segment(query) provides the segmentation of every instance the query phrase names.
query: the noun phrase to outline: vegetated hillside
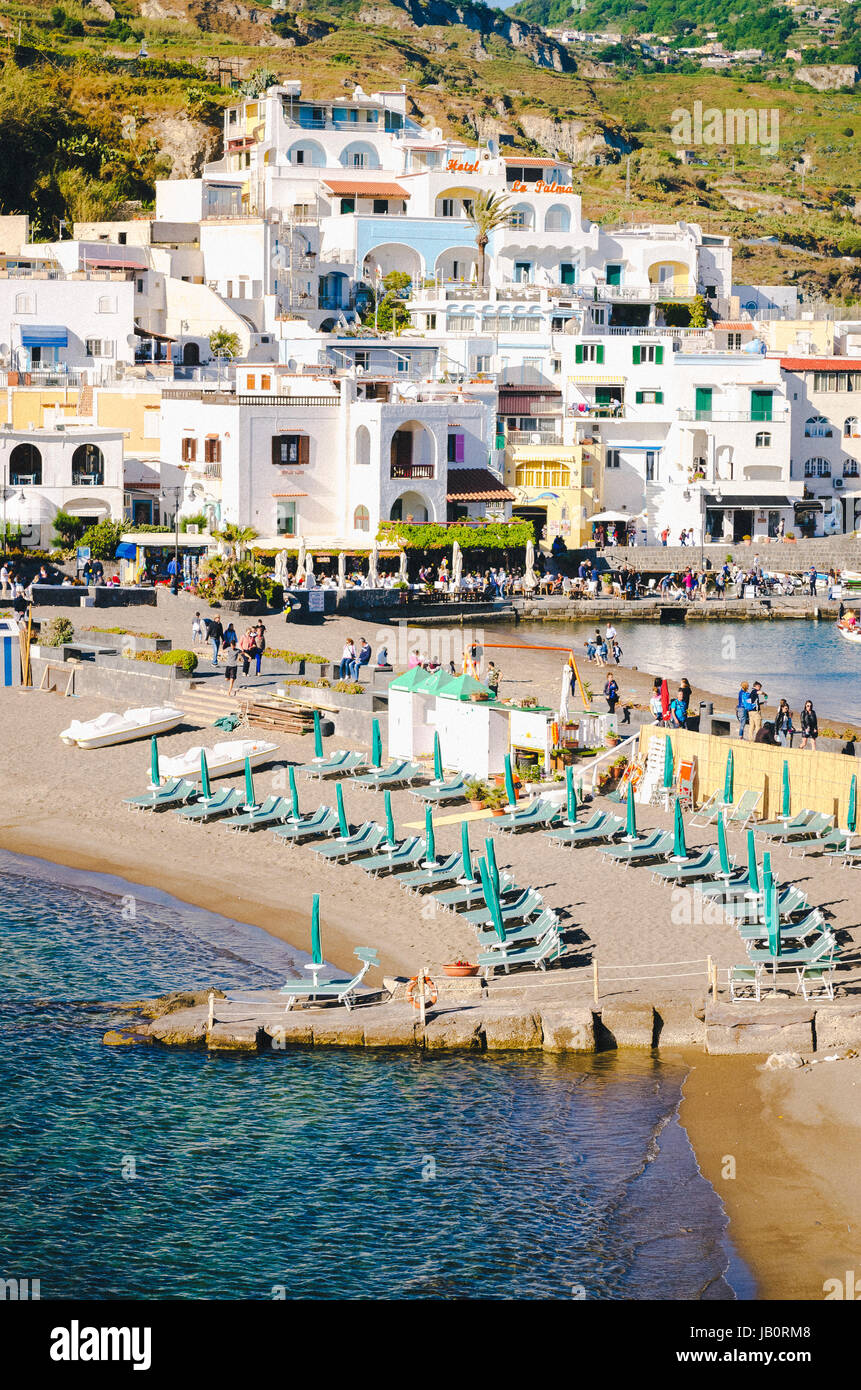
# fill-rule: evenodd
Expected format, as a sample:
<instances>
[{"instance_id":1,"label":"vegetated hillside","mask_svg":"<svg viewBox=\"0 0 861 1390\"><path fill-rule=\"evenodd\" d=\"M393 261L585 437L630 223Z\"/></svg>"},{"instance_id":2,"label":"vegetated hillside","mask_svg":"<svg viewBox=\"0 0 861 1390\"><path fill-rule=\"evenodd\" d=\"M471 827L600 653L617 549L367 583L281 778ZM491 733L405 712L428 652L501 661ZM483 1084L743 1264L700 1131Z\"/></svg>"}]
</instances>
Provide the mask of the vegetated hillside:
<instances>
[{"instance_id":1,"label":"vegetated hillside","mask_svg":"<svg viewBox=\"0 0 861 1390\"><path fill-rule=\"evenodd\" d=\"M854 93L819 94L786 78L750 80L697 71L696 78L671 70L654 73L577 59L534 27L497 10L439 0L292 0L279 12L232 0L92 0L87 4L10 1L0 17L0 212L28 211L40 237L55 237L59 218L83 220L151 206L156 177L192 176L219 147L222 108L233 96L217 82L220 67L253 91L285 76L301 78L306 92L323 98L351 92L358 82L367 92L406 84L412 116L470 140L496 134L518 150L562 155L573 162L588 217L606 220L690 220L735 235L744 280L794 279L811 290L852 298L861 287L857 256L861 250L858 142L861 108ZM702 166L682 166L670 136L675 108L690 108L694 100L723 109L750 105L779 110L780 143L773 157L748 146L701 148ZM780 246L744 246L746 239L777 235Z\"/></svg>"}]
</instances>

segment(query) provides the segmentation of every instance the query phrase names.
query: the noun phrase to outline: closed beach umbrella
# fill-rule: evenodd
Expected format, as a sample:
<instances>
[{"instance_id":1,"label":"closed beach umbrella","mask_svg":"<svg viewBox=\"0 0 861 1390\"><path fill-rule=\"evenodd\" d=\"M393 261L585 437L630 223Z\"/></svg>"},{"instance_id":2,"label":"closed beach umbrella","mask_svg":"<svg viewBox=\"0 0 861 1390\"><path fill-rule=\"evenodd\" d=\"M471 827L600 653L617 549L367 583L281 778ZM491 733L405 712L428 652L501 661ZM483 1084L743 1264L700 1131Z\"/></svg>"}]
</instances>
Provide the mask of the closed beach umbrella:
<instances>
[{"instance_id":1,"label":"closed beach umbrella","mask_svg":"<svg viewBox=\"0 0 861 1390\"><path fill-rule=\"evenodd\" d=\"M495 853L495 845L492 837L488 836L485 840L486 852L486 859L491 876L496 896L499 897L500 891L500 876Z\"/></svg>"},{"instance_id":2,"label":"closed beach umbrella","mask_svg":"<svg viewBox=\"0 0 861 1390\"><path fill-rule=\"evenodd\" d=\"M337 587L339 592L346 592L346 553L343 551L339 551L337 561Z\"/></svg>"},{"instance_id":3,"label":"closed beach umbrella","mask_svg":"<svg viewBox=\"0 0 861 1390\"><path fill-rule=\"evenodd\" d=\"M323 959L320 926L319 901L319 894L314 894L312 900L311 929L311 940L312 962L317 965L323 965Z\"/></svg>"},{"instance_id":4,"label":"closed beach umbrella","mask_svg":"<svg viewBox=\"0 0 861 1390\"><path fill-rule=\"evenodd\" d=\"M314 559L312 554L308 553L306 556L305 565L306 580L309 578L314 576ZM307 587L315 587L313 584Z\"/></svg>"},{"instance_id":5,"label":"closed beach umbrella","mask_svg":"<svg viewBox=\"0 0 861 1390\"><path fill-rule=\"evenodd\" d=\"M756 853L754 831L750 828L747 833L747 863L749 890L757 894L760 890L760 884Z\"/></svg>"},{"instance_id":6,"label":"closed beach umbrella","mask_svg":"<svg viewBox=\"0 0 861 1390\"><path fill-rule=\"evenodd\" d=\"M680 799L676 797L675 802L674 825L674 841L672 857L675 860L683 860L687 858L687 852L682 810Z\"/></svg>"},{"instance_id":7,"label":"closed beach umbrella","mask_svg":"<svg viewBox=\"0 0 861 1390\"><path fill-rule=\"evenodd\" d=\"M336 786L336 797L337 811L339 826L339 833L340 837L345 839L349 837L349 828L344 807L342 786L339 782Z\"/></svg>"},{"instance_id":8,"label":"closed beach umbrella","mask_svg":"<svg viewBox=\"0 0 861 1390\"><path fill-rule=\"evenodd\" d=\"M204 798L211 798L211 788L205 748L201 748L201 791Z\"/></svg>"},{"instance_id":9,"label":"closed beach umbrella","mask_svg":"<svg viewBox=\"0 0 861 1390\"><path fill-rule=\"evenodd\" d=\"M571 690L571 668L566 664L562 669L562 678L559 703L559 717L560 723L566 723L568 720L568 701Z\"/></svg>"},{"instance_id":10,"label":"closed beach umbrella","mask_svg":"<svg viewBox=\"0 0 861 1390\"><path fill-rule=\"evenodd\" d=\"M851 778L850 783L847 818L847 828L850 832L854 832L856 828L857 810L857 781L856 776L854 773Z\"/></svg>"},{"instance_id":11,"label":"closed beach umbrella","mask_svg":"<svg viewBox=\"0 0 861 1390\"><path fill-rule=\"evenodd\" d=\"M732 871L727 846L725 819L722 812L718 818L717 824L718 834L718 845L720 865L720 877L729 877Z\"/></svg>"},{"instance_id":12,"label":"closed beach umbrella","mask_svg":"<svg viewBox=\"0 0 861 1390\"><path fill-rule=\"evenodd\" d=\"M489 868L484 858L479 858L478 865L486 903L490 911L493 926L499 941L504 942L506 938L499 901L494 889L493 883Z\"/></svg>"},{"instance_id":13,"label":"closed beach umbrella","mask_svg":"<svg viewBox=\"0 0 861 1390\"><path fill-rule=\"evenodd\" d=\"M374 541L369 558L368 579L368 587L378 587L378 573L379 553L377 541Z\"/></svg>"},{"instance_id":14,"label":"closed beach umbrella","mask_svg":"<svg viewBox=\"0 0 861 1390\"><path fill-rule=\"evenodd\" d=\"M380 727L378 718L374 718L372 722L372 740L371 759L372 767L378 769L382 767L382 745Z\"/></svg>"},{"instance_id":15,"label":"closed beach umbrella","mask_svg":"<svg viewBox=\"0 0 861 1390\"><path fill-rule=\"evenodd\" d=\"M783 763L782 780L782 817L787 820L790 818L790 804L791 798L788 760L784 759Z\"/></svg>"},{"instance_id":16,"label":"closed beach umbrella","mask_svg":"<svg viewBox=\"0 0 861 1390\"><path fill-rule=\"evenodd\" d=\"M465 819L462 823L461 839L462 843L461 851L463 864L463 875L461 882L475 882L475 874L472 865L468 823Z\"/></svg>"},{"instance_id":17,"label":"closed beach umbrella","mask_svg":"<svg viewBox=\"0 0 861 1390\"><path fill-rule=\"evenodd\" d=\"M320 712L315 708L313 717L314 719L314 755L315 759L322 759L324 755L323 750Z\"/></svg>"},{"instance_id":18,"label":"closed beach umbrella","mask_svg":"<svg viewBox=\"0 0 861 1390\"><path fill-rule=\"evenodd\" d=\"M462 580L463 559L460 544L455 540L452 549L452 566L451 585L454 590L460 587Z\"/></svg>"},{"instance_id":19,"label":"closed beach umbrella","mask_svg":"<svg viewBox=\"0 0 861 1390\"><path fill-rule=\"evenodd\" d=\"M391 801L391 792L387 788L384 792L384 801L386 832L385 838L387 846L394 846L396 842L395 837L395 829Z\"/></svg>"},{"instance_id":20,"label":"closed beach umbrella","mask_svg":"<svg viewBox=\"0 0 861 1390\"><path fill-rule=\"evenodd\" d=\"M773 878L770 852L766 851L763 856L763 868L761 889L766 898L773 885Z\"/></svg>"},{"instance_id":21,"label":"closed beach umbrella","mask_svg":"<svg viewBox=\"0 0 861 1390\"><path fill-rule=\"evenodd\" d=\"M673 784L673 755L672 742L670 737L666 735L665 740L664 760L663 779L663 788L667 790L671 789Z\"/></svg>"},{"instance_id":22,"label":"closed beach umbrella","mask_svg":"<svg viewBox=\"0 0 861 1390\"><path fill-rule=\"evenodd\" d=\"M248 810L256 808L257 804L254 787L250 758L246 757L245 762L245 805L243 809Z\"/></svg>"},{"instance_id":23,"label":"closed beach umbrella","mask_svg":"<svg viewBox=\"0 0 861 1390\"><path fill-rule=\"evenodd\" d=\"M733 801L734 761L733 750L730 748L727 755L723 797L725 804L731 805Z\"/></svg>"},{"instance_id":24,"label":"closed beach umbrella","mask_svg":"<svg viewBox=\"0 0 861 1390\"><path fill-rule=\"evenodd\" d=\"M577 804L573 778L573 767L569 764L566 768L566 817L568 825L572 825L576 823Z\"/></svg>"},{"instance_id":25,"label":"closed beach umbrella","mask_svg":"<svg viewBox=\"0 0 861 1390\"><path fill-rule=\"evenodd\" d=\"M436 864L435 843L435 839L432 818L432 807L428 804L425 811L425 864Z\"/></svg>"},{"instance_id":26,"label":"closed beach umbrella","mask_svg":"<svg viewBox=\"0 0 861 1390\"><path fill-rule=\"evenodd\" d=\"M662 707L662 717L665 721L669 717L670 707L669 690L667 680L662 679L660 695Z\"/></svg>"},{"instance_id":27,"label":"closed beach umbrella","mask_svg":"<svg viewBox=\"0 0 861 1390\"><path fill-rule=\"evenodd\" d=\"M301 819L299 801L294 769L292 765L288 768L288 776L291 799L291 819L297 821Z\"/></svg>"},{"instance_id":28,"label":"closed beach umbrella","mask_svg":"<svg viewBox=\"0 0 861 1390\"><path fill-rule=\"evenodd\" d=\"M151 788L158 788L160 785L159 759L157 739L154 735L151 739Z\"/></svg>"},{"instance_id":29,"label":"closed beach umbrella","mask_svg":"<svg viewBox=\"0 0 861 1390\"><path fill-rule=\"evenodd\" d=\"M506 754L504 759L505 779L505 788L509 803L513 805L516 803L516 794L512 771L510 755Z\"/></svg>"},{"instance_id":30,"label":"closed beach umbrella","mask_svg":"<svg viewBox=\"0 0 861 1390\"><path fill-rule=\"evenodd\" d=\"M434 732L434 779L438 782L443 781L443 768L440 743L438 732Z\"/></svg>"},{"instance_id":31,"label":"closed beach umbrella","mask_svg":"<svg viewBox=\"0 0 861 1390\"><path fill-rule=\"evenodd\" d=\"M306 555L306 543L304 535L300 535L299 540L296 569L296 577L297 583L300 579L305 569Z\"/></svg>"},{"instance_id":32,"label":"closed beach umbrella","mask_svg":"<svg viewBox=\"0 0 861 1390\"><path fill-rule=\"evenodd\" d=\"M405 550L401 550L399 554L399 580L402 582L408 582L408 562L407 555Z\"/></svg>"},{"instance_id":33,"label":"closed beach umbrella","mask_svg":"<svg viewBox=\"0 0 861 1390\"><path fill-rule=\"evenodd\" d=\"M629 783L627 793L626 833L624 837L629 843L637 839L637 832L636 817L633 786Z\"/></svg>"},{"instance_id":34,"label":"closed beach umbrella","mask_svg":"<svg viewBox=\"0 0 861 1390\"><path fill-rule=\"evenodd\" d=\"M776 885L772 885L765 898L765 922L768 938L769 951L772 959L773 990L776 990L777 961L781 953L781 941L779 912L778 889Z\"/></svg>"}]
</instances>

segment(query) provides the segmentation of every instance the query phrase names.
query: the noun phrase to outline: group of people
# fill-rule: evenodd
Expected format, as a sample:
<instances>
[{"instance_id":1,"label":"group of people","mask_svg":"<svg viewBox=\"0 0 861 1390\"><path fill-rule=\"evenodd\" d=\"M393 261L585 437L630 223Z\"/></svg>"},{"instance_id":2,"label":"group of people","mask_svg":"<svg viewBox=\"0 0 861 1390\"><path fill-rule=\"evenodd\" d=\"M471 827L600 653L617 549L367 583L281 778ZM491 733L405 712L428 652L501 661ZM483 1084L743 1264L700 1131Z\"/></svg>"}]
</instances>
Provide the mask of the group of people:
<instances>
[{"instance_id":1,"label":"group of people","mask_svg":"<svg viewBox=\"0 0 861 1390\"><path fill-rule=\"evenodd\" d=\"M686 676L680 683L675 697L669 701L668 708L665 712L662 694L663 681L659 677L654 679L652 692L649 703L650 710L656 723L671 728L687 728L689 706L692 696L692 688Z\"/></svg>"},{"instance_id":2,"label":"group of people","mask_svg":"<svg viewBox=\"0 0 861 1390\"><path fill-rule=\"evenodd\" d=\"M225 628L219 615L203 618L198 610L194 616L192 627L192 644L207 642L211 643L213 668L223 663L229 694L233 694L239 666L241 662L244 677L249 675L252 660L255 664L255 675L260 676L263 655L266 649L265 626L262 621L248 627L240 638L231 620Z\"/></svg>"},{"instance_id":3,"label":"group of people","mask_svg":"<svg viewBox=\"0 0 861 1390\"><path fill-rule=\"evenodd\" d=\"M801 732L800 750L811 748L814 752L819 734L817 715L811 700L806 700L800 715L798 728L794 724L793 714L786 699L781 699L773 720L763 721L762 709L769 699L758 680L751 684L746 681L741 684L737 699L738 737L744 739L746 729L750 728L752 741L792 747L794 734Z\"/></svg>"},{"instance_id":4,"label":"group of people","mask_svg":"<svg viewBox=\"0 0 861 1390\"><path fill-rule=\"evenodd\" d=\"M362 637L357 651L353 638L347 637L339 666L339 675L341 680L350 679L357 682L359 678L359 670L370 663L372 652L371 647L366 638ZM378 656L378 665L387 663L381 663Z\"/></svg>"},{"instance_id":5,"label":"group of people","mask_svg":"<svg viewBox=\"0 0 861 1390\"><path fill-rule=\"evenodd\" d=\"M608 665L611 655L616 665L621 663L622 651L614 625L610 621L603 636L599 628L596 628L594 636L586 640L584 644L587 661L601 667Z\"/></svg>"}]
</instances>

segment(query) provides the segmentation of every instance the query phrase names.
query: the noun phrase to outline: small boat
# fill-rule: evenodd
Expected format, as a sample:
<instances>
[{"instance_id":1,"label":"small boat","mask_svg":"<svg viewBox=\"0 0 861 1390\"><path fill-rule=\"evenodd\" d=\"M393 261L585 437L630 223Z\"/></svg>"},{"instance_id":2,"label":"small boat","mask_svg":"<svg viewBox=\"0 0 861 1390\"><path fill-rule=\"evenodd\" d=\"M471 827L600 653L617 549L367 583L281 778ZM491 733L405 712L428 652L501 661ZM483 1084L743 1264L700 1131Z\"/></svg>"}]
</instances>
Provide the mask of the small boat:
<instances>
[{"instance_id":1,"label":"small boat","mask_svg":"<svg viewBox=\"0 0 861 1390\"><path fill-rule=\"evenodd\" d=\"M184 712L174 707L147 707L127 709L123 714L107 712L90 721L73 720L69 727L61 732L59 736L64 744L87 749L100 748L168 732L181 724L185 717Z\"/></svg>"},{"instance_id":2,"label":"small boat","mask_svg":"<svg viewBox=\"0 0 861 1390\"><path fill-rule=\"evenodd\" d=\"M253 768L271 762L278 751L278 744L259 740L244 739L216 743L213 747L204 749L199 745L192 746L182 754L171 758L161 758L159 766L160 777L164 781L178 777L197 779L200 775L201 753L205 750L209 777L229 776L244 771L247 758Z\"/></svg>"},{"instance_id":3,"label":"small boat","mask_svg":"<svg viewBox=\"0 0 861 1390\"><path fill-rule=\"evenodd\" d=\"M843 618L836 623L837 630L840 636L846 640L854 644L861 644L861 623L848 624Z\"/></svg>"}]
</instances>

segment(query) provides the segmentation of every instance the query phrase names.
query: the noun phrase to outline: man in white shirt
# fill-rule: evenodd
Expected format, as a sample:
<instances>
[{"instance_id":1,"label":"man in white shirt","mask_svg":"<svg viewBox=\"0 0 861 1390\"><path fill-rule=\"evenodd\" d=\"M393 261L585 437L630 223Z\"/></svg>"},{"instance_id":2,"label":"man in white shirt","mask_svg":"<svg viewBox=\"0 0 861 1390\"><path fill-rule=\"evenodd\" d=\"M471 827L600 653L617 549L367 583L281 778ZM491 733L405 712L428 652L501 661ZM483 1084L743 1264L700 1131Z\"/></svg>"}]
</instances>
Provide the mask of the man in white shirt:
<instances>
[{"instance_id":1,"label":"man in white shirt","mask_svg":"<svg viewBox=\"0 0 861 1390\"><path fill-rule=\"evenodd\" d=\"M617 636L617 631L611 621L607 626L605 636L609 647Z\"/></svg>"},{"instance_id":2,"label":"man in white shirt","mask_svg":"<svg viewBox=\"0 0 861 1390\"><path fill-rule=\"evenodd\" d=\"M5 562L0 569L0 588L4 597L8 595L10 587L9 582L9 572L8 567Z\"/></svg>"}]
</instances>

